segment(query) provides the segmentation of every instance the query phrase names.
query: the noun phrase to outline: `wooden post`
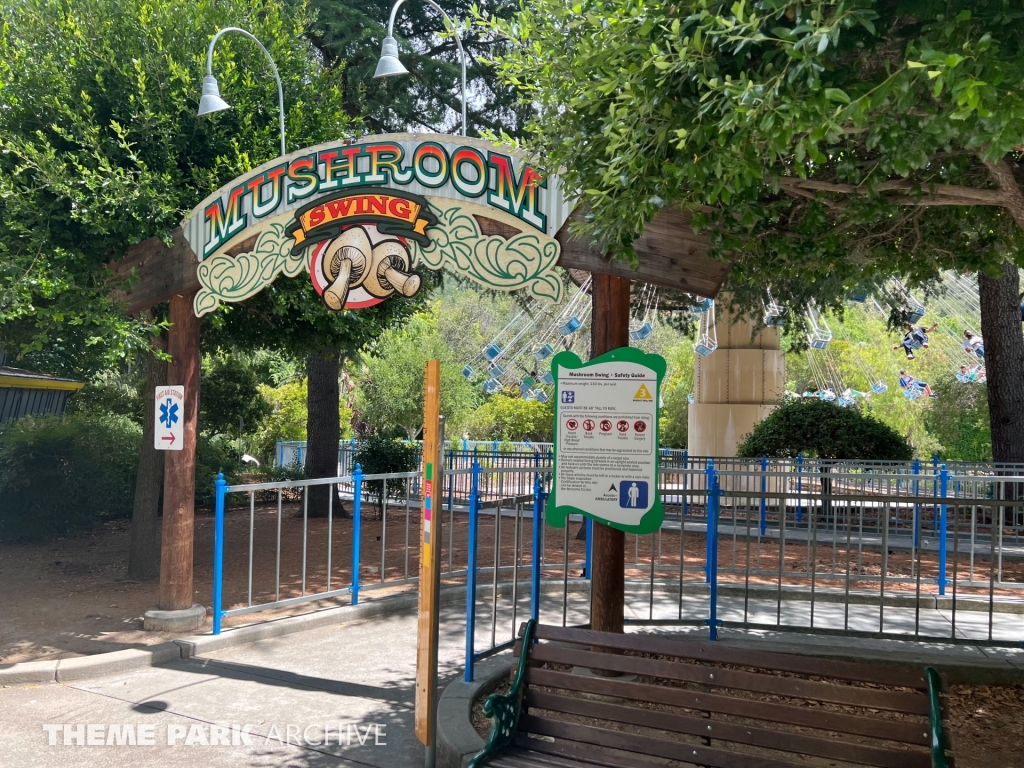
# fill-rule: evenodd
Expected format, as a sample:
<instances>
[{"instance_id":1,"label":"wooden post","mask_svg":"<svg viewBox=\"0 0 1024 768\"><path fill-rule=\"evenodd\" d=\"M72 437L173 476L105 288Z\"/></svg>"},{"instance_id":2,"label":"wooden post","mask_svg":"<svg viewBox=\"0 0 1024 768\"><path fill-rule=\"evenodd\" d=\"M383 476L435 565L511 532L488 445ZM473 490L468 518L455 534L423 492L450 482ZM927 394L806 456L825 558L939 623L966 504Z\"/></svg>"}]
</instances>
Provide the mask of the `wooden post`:
<instances>
[{"instance_id":1,"label":"wooden post","mask_svg":"<svg viewBox=\"0 0 1024 768\"><path fill-rule=\"evenodd\" d=\"M164 494L159 599L159 608L164 611L189 609L193 604L193 563L195 464L200 378L199 318L195 316L192 305L195 291L170 297L168 351L172 358L168 368L168 384L185 386L184 411L182 415L184 436L182 450L165 452Z\"/></svg>"},{"instance_id":2,"label":"wooden post","mask_svg":"<svg viewBox=\"0 0 1024 768\"><path fill-rule=\"evenodd\" d=\"M443 455L443 431L441 424L439 401L440 393L440 361L430 359L425 366L424 408L422 459L422 496L421 541L419 575L419 603L414 724L416 737L426 746L426 767L432 768L434 763L435 737L434 729L436 700L439 617L438 613L441 540L439 500L441 496L442 468L438 458Z\"/></svg>"},{"instance_id":3,"label":"wooden post","mask_svg":"<svg viewBox=\"0 0 1024 768\"><path fill-rule=\"evenodd\" d=\"M591 626L595 631L623 632L624 598L624 532L594 521L592 536L592 559ZM592 291L592 329L591 358L621 347L629 346L630 279L606 274L593 274Z\"/></svg>"}]
</instances>

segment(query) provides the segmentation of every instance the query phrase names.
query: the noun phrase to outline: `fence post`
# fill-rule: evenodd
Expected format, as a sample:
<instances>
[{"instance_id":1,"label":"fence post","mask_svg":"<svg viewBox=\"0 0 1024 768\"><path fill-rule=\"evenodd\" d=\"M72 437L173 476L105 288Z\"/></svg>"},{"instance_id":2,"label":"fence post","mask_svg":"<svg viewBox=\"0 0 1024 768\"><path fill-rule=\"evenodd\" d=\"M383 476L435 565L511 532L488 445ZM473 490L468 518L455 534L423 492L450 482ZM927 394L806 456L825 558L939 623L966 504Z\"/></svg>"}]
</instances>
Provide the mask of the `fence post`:
<instances>
[{"instance_id":1,"label":"fence post","mask_svg":"<svg viewBox=\"0 0 1024 768\"><path fill-rule=\"evenodd\" d=\"M798 486L797 491L798 495L797 504L797 524L801 523L803 515L802 510L802 468L804 460L802 452L798 452L797 462L797 476Z\"/></svg>"},{"instance_id":2,"label":"fence post","mask_svg":"<svg viewBox=\"0 0 1024 768\"><path fill-rule=\"evenodd\" d=\"M475 610L477 571L477 534L478 490L480 467L478 459L474 456L469 504L468 558L467 571L466 624L466 651L465 682L473 683L475 654L474 649L475 627Z\"/></svg>"},{"instance_id":3,"label":"fence post","mask_svg":"<svg viewBox=\"0 0 1024 768\"><path fill-rule=\"evenodd\" d=\"M940 506L939 523L939 572L937 581L939 586L939 595L944 597L948 581L946 577L947 569L947 505L943 502ZM944 501L947 497L949 475L946 465L942 463L940 474L940 496Z\"/></svg>"},{"instance_id":4,"label":"fence post","mask_svg":"<svg viewBox=\"0 0 1024 768\"><path fill-rule=\"evenodd\" d=\"M913 544L916 550L919 546L920 518L920 504L916 502L914 506L913 535ZM920 476L920 459L915 459L912 469L912 473L915 477L912 482L915 499L919 498L920 482L916 476Z\"/></svg>"},{"instance_id":5,"label":"fence post","mask_svg":"<svg viewBox=\"0 0 1024 768\"><path fill-rule=\"evenodd\" d=\"M586 531L585 570L585 578L592 581L592 575L591 571L592 563L592 527L593 521L588 516L585 520Z\"/></svg>"},{"instance_id":6,"label":"fence post","mask_svg":"<svg viewBox=\"0 0 1024 768\"><path fill-rule=\"evenodd\" d=\"M933 467L933 478L935 477L939 474L938 459L938 453L933 453L932 461ZM938 527L938 516L934 512L935 508L933 504L933 531L936 531ZM933 496L939 497L940 489L935 480L933 479Z\"/></svg>"},{"instance_id":7,"label":"fence post","mask_svg":"<svg viewBox=\"0 0 1024 768\"><path fill-rule=\"evenodd\" d=\"M708 459L707 466L705 470L707 495L706 508L706 560L704 568L706 576L706 583L711 583L712 575L712 570L711 566L713 551L712 524L713 506L713 483L716 475L712 459Z\"/></svg>"},{"instance_id":8,"label":"fence post","mask_svg":"<svg viewBox=\"0 0 1024 768\"><path fill-rule=\"evenodd\" d=\"M683 502L683 515L688 516L688 450L684 448L683 457L683 483L684 487Z\"/></svg>"},{"instance_id":9,"label":"fence post","mask_svg":"<svg viewBox=\"0 0 1024 768\"><path fill-rule=\"evenodd\" d=\"M541 518L543 503L543 492L539 473L535 475L532 527L532 552L531 575L531 618L538 621L539 613L540 567Z\"/></svg>"},{"instance_id":10,"label":"fence post","mask_svg":"<svg viewBox=\"0 0 1024 768\"><path fill-rule=\"evenodd\" d=\"M709 627L709 640L716 641L718 634L718 627L722 622L717 619L717 573L718 527L720 491L717 475L712 460L709 459L707 471L708 481L708 540L710 544L709 548L707 570L710 587L709 602L709 617L706 621Z\"/></svg>"},{"instance_id":11,"label":"fence post","mask_svg":"<svg viewBox=\"0 0 1024 768\"><path fill-rule=\"evenodd\" d=\"M224 499L227 485L222 472L218 476L215 484L216 490L215 517L215 538L212 617L213 621L213 635L219 635L221 631L222 605L223 554L224 546Z\"/></svg>"},{"instance_id":12,"label":"fence post","mask_svg":"<svg viewBox=\"0 0 1024 768\"><path fill-rule=\"evenodd\" d=\"M361 464L357 463L352 474L353 486L353 533L352 554L353 558L351 592L351 605L358 605L358 595L360 588L359 579L360 557L361 529L361 488L363 480L363 475Z\"/></svg>"},{"instance_id":13,"label":"fence post","mask_svg":"<svg viewBox=\"0 0 1024 768\"><path fill-rule=\"evenodd\" d=\"M766 499L765 495L767 489L766 476L768 464L767 457L763 455L761 465L762 474L761 483L761 488L762 496L760 504L760 535L763 537L766 533Z\"/></svg>"}]
</instances>

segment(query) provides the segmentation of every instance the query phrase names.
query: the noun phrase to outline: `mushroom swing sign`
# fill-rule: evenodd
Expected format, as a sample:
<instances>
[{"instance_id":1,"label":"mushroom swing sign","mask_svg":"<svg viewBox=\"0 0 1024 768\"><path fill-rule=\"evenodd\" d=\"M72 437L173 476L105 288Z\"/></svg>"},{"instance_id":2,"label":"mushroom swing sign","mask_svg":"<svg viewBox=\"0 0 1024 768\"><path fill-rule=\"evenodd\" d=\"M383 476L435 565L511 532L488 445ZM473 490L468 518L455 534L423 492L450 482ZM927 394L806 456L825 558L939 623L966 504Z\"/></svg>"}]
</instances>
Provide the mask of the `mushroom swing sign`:
<instances>
[{"instance_id":1,"label":"mushroom swing sign","mask_svg":"<svg viewBox=\"0 0 1024 768\"><path fill-rule=\"evenodd\" d=\"M626 532L641 534L658 530L665 514L658 490L659 455L658 420L660 389L667 368L664 358L632 348L620 348L585 363L573 352L561 352L552 359L552 370L555 380L555 427L553 480L546 510L547 521L554 527L563 527L569 514L582 514Z\"/></svg>"},{"instance_id":2,"label":"mushroom swing sign","mask_svg":"<svg viewBox=\"0 0 1024 768\"><path fill-rule=\"evenodd\" d=\"M182 224L185 237L198 259L199 290L193 302L196 316L214 311L221 303L243 301L263 289L282 274L292 278L305 271L325 306L335 311L373 306L393 296L413 297L423 284L418 269L451 269L487 288L504 291L525 290L535 298L558 302L563 286L554 268L561 251L555 235L571 213L557 177L545 177L514 151L477 139L420 134L393 134L327 144L298 151L264 165L220 188L192 211Z\"/></svg>"}]
</instances>

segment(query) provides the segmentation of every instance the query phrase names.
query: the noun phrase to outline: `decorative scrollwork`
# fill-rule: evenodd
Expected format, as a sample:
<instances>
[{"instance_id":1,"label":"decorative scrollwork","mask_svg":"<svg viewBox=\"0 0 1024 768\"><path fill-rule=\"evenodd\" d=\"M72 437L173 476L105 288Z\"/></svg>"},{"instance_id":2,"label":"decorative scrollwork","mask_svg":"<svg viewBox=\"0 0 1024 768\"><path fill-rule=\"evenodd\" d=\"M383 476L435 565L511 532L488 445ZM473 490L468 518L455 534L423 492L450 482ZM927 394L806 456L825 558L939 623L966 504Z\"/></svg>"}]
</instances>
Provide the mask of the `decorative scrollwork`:
<instances>
[{"instance_id":1,"label":"decorative scrollwork","mask_svg":"<svg viewBox=\"0 0 1024 768\"><path fill-rule=\"evenodd\" d=\"M483 709L485 715L492 718L492 726L488 741L482 750L469 761L467 768L478 768L487 760L510 743L514 737L522 709L523 688L529 653L537 621L532 618L526 625L522 638L521 652L515 677L507 694L491 694L485 702Z\"/></svg>"},{"instance_id":2,"label":"decorative scrollwork","mask_svg":"<svg viewBox=\"0 0 1024 768\"><path fill-rule=\"evenodd\" d=\"M198 317L215 310L222 301L239 302L257 293L269 284L281 273L292 278L307 268L305 251L293 256L292 251L293 242L282 223L273 223L259 235L253 251L235 256L219 253L202 261L197 268L198 279L202 287L194 299L194 310Z\"/></svg>"},{"instance_id":3,"label":"decorative scrollwork","mask_svg":"<svg viewBox=\"0 0 1024 768\"><path fill-rule=\"evenodd\" d=\"M501 291L528 289L533 296L553 302L561 300L563 288L562 282L553 270L560 253L559 244L552 238L533 232L522 233L507 239L495 235L487 236L482 233L476 220L458 201L446 208L439 208L436 201L431 201L431 208L438 217L439 223L427 230L431 243L427 247L414 244L416 261L435 271L447 265L485 287Z\"/></svg>"}]
</instances>

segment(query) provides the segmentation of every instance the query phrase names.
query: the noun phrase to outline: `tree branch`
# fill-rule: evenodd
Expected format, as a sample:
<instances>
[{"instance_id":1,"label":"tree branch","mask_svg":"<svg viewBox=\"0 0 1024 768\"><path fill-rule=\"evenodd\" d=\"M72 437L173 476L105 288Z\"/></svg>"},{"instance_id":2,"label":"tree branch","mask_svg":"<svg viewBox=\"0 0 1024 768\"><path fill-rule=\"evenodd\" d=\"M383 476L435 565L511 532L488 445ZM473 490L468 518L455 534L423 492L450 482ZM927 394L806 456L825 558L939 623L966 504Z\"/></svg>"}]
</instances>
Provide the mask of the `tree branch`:
<instances>
[{"instance_id":1,"label":"tree branch","mask_svg":"<svg viewBox=\"0 0 1024 768\"><path fill-rule=\"evenodd\" d=\"M982 189L951 185L939 185L932 189L907 180L890 180L877 185L877 192L909 192L919 187L923 193L920 197L907 194L885 198L890 202L900 205L920 206L973 205L985 205L1003 207L1011 207L1010 195L1001 183L999 190ZM869 191L862 186L784 176L778 178L779 188L790 195L806 198L810 192L822 192L845 195L866 195ZM1021 217L1018 221L1024 228L1024 196L1013 182L1021 203ZM1007 167L1007 171L1012 179L1012 171Z\"/></svg>"},{"instance_id":2,"label":"tree branch","mask_svg":"<svg viewBox=\"0 0 1024 768\"><path fill-rule=\"evenodd\" d=\"M1004 156L999 161L993 162L984 161L993 179L994 179L1007 200L1004 205L1020 228L1024 229L1024 196L1017 182L1012 168Z\"/></svg>"}]
</instances>

